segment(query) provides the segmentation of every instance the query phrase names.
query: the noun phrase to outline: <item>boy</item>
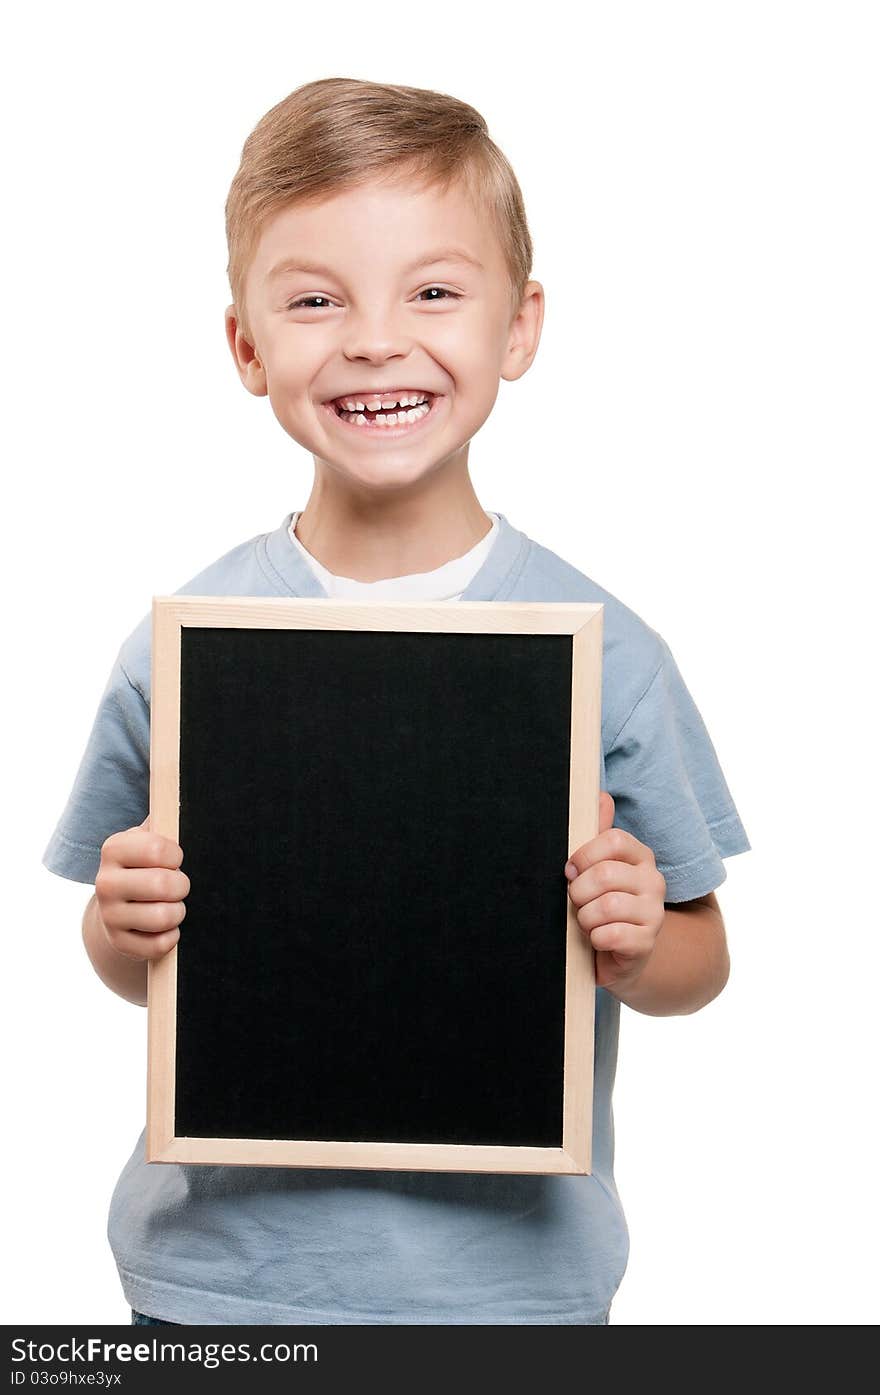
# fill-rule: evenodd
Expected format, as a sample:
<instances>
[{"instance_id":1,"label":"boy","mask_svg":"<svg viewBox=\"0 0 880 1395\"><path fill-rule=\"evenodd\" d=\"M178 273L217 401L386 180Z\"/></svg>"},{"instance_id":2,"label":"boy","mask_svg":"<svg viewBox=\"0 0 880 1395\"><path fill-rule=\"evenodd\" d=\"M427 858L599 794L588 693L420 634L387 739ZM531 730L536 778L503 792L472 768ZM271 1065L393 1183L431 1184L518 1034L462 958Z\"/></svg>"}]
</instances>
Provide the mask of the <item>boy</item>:
<instances>
[{"instance_id":1,"label":"boy","mask_svg":"<svg viewBox=\"0 0 880 1395\"><path fill-rule=\"evenodd\" d=\"M569 894L597 953L593 1174L589 1177L145 1164L142 1133L113 1193L107 1232L135 1323L604 1324L626 1265L629 1237L613 1177L612 1095L620 1003L653 1015L694 1012L721 992L729 972L724 928L714 891L727 875L722 860L750 847L707 733L664 640L613 596L478 502L468 472L469 441L490 414L501 379L517 380L535 358L543 317L543 288L529 278L532 250L518 182L475 109L438 92L329 78L299 88L266 115L247 139L226 207L233 303L226 312L227 338L243 384L268 400L283 429L313 455L315 478L306 509L227 553L179 589L181 593L464 600L599 601L605 604L600 832L571 855ZM146 1003L147 962L166 954L185 931L185 849L149 831L150 614L119 649L68 804L43 857L50 871L96 885L82 921L86 949L103 982L133 1003Z\"/></svg>"}]
</instances>

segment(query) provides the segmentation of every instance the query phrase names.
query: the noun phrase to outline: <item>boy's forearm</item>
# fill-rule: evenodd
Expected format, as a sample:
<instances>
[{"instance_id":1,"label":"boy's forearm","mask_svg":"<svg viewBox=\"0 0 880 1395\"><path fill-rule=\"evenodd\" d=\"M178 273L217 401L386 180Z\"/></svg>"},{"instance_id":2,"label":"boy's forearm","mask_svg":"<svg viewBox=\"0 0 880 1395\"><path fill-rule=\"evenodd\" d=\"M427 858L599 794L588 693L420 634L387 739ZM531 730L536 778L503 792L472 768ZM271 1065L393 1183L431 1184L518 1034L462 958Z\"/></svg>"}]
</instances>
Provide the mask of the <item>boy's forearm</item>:
<instances>
[{"instance_id":1,"label":"boy's forearm","mask_svg":"<svg viewBox=\"0 0 880 1395\"><path fill-rule=\"evenodd\" d=\"M147 1006L147 961L134 959L115 950L107 938L96 898L93 894L85 909L82 924L83 941L92 964L101 980L114 992L128 1001L139 1006Z\"/></svg>"},{"instance_id":2,"label":"boy's forearm","mask_svg":"<svg viewBox=\"0 0 880 1395\"><path fill-rule=\"evenodd\" d=\"M666 907L664 920L648 963L634 983L616 989L613 983L607 989L634 1010L656 1016L689 1014L698 1010L714 999L724 989L729 973L729 960L724 925L720 911L698 901Z\"/></svg>"}]
</instances>

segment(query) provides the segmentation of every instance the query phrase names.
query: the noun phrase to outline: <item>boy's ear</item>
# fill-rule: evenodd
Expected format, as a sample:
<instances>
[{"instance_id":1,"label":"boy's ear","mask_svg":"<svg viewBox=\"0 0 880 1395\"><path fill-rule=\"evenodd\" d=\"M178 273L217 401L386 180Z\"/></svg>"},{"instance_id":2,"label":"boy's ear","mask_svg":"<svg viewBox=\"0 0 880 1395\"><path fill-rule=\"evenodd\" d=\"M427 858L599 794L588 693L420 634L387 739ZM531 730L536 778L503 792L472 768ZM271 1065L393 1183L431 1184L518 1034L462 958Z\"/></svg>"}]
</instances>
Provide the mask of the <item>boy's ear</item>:
<instances>
[{"instance_id":1,"label":"boy's ear","mask_svg":"<svg viewBox=\"0 0 880 1395\"><path fill-rule=\"evenodd\" d=\"M260 397L268 394L265 371L254 346L244 337L239 325L236 307L233 303L225 309L225 322L226 336L240 377L247 390Z\"/></svg>"},{"instance_id":2,"label":"boy's ear","mask_svg":"<svg viewBox=\"0 0 880 1395\"><path fill-rule=\"evenodd\" d=\"M521 377L530 366L536 354L543 324L545 301L543 286L538 281L530 280L526 285L521 303L511 322L507 348L500 377L508 381L514 381Z\"/></svg>"}]
</instances>

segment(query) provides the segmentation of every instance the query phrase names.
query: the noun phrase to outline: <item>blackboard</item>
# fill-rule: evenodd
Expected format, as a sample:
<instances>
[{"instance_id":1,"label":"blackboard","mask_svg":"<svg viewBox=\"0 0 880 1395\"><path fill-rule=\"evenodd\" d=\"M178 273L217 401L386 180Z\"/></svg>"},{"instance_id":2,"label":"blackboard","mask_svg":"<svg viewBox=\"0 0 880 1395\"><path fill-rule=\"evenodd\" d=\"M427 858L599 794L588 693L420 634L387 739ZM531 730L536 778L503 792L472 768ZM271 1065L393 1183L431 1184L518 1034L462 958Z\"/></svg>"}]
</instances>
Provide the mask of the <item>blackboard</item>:
<instances>
[{"instance_id":1,"label":"blackboard","mask_svg":"<svg viewBox=\"0 0 880 1395\"><path fill-rule=\"evenodd\" d=\"M563 870L568 853L597 831L602 606L540 603L352 603L320 599L174 596L153 598L151 827L179 841L191 886L178 945L149 969L148 1162L548 1172L589 1172L594 977L590 942L577 926Z\"/></svg>"}]
</instances>

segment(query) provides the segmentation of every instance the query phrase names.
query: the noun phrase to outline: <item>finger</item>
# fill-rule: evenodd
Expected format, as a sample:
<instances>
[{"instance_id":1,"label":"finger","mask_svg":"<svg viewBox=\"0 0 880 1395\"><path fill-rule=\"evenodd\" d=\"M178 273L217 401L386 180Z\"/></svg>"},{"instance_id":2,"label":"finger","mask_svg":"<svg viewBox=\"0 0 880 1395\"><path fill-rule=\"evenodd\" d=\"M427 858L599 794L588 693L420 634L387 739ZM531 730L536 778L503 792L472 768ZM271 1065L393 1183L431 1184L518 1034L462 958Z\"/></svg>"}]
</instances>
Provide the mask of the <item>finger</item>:
<instances>
[{"instance_id":1,"label":"finger","mask_svg":"<svg viewBox=\"0 0 880 1395\"><path fill-rule=\"evenodd\" d=\"M182 900L190 892L191 886L188 876L181 871L155 866L143 868L131 868L110 862L102 865L95 880L95 888L101 901L138 902L174 902Z\"/></svg>"},{"instance_id":2,"label":"finger","mask_svg":"<svg viewBox=\"0 0 880 1395\"><path fill-rule=\"evenodd\" d=\"M124 899L139 902L179 902L189 893L191 886L188 876L180 870L173 870L155 866L138 869L120 869L121 876L127 878L127 887Z\"/></svg>"},{"instance_id":3,"label":"finger","mask_svg":"<svg viewBox=\"0 0 880 1395\"><path fill-rule=\"evenodd\" d=\"M163 933L180 925L186 914L186 905L182 902L117 902L109 905L101 914L109 933L122 934L134 931L151 935Z\"/></svg>"},{"instance_id":4,"label":"finger","mask_svg":"<svg viewBox=\"0 0 880 1395\"><path fill-rule=\"evenodd\" d=\"M611 828L613 824L615 805L613 798L607 791L600 791L599 796L598 828L596 834L600 834ZM571 857L565 868L565 876L571 880L577 873L583 869L578 863L578 853L589 847L589 841Z\"/></svg>"},{"instance_id":5,"label":"finger","mask_svg":"<svg viewBox=\"0 0 880 1395\"><path fill-rule=\"evenodd\" d=\"M643 873L639 867L630 863L613 860L607 860L596 864L574 878L569 884L568 893L573 903L579 907L610 891L619 890L638 895L644 892L642 881Z\"/></svg>"},{"instance_id":6,"label":"finger","mask_svg":"<svg viewBox=\"0 0 880 1395\"><path fill-rule=\"evenodd\" d=\"M183 858L182 848L174 840L138 827L113 834L102 844L102 857L124 867L167 867L173 869L179 868Z\"/></svg>"},{"instance_id":7,"label":"finger","mask_svg":"<svg viewBox=\"0 0 880 1395\"><path fill-rule=\"evenodd\" d=\"M589 934L593 950L613 953L623 969L631 965L633 961L647 957L653 948L654 938L650 930L643 926L636 926L627 922L613 922L598 927Z\"/></svg>"},{"instance_id":8,"label":"finger","mask_svg":"<svg viewBox=\"0 0 880 1395\"><path fill-rule=\"evenodd\" d=\"M629 924L631 928L646 927L652 925L651 914L652 903L651 898L615 890L603 894L580 907L576 913L577 920L582 929L590 932L601 926L619 922Z\"/></svg>"},{"instance_id":9,"label":"finger","mask_svg":"<svg viewBox=\"0 0 880 1395\"><path fill-rule=\"evenodd\" d=\"M150 935L135 931L118 931L114 941L114 948L121 954L134 959L145 960L157 960L169 952L180 939L180 931L176 927L164 932Z\"/></svg>"},{"instance_id":10,"label":"finger","mask_svg":"<svg viewBox=\"0 0 880 1395\"><path fill-rule=\"evenodd\" d=\"M629 972L632 965L626 961L621 962L614 954L604 951L597 951L595 957L596 983L598 987L608 987L616 983Z\"/></svg>"},{"instance_id":11,"label":"finger","mask_svg":"<svg viewBox=\"0 0 880 1395\"><path fill-rule=\"evenodd\" d=\"M604 860L618 860L633 864L645 862L654 862L653 854L650 848L640 842L631 834L620 828L611 828L603 831L594 838L583 844L571 855L569 861L576 868L576 874L580 874L595 864Z\"/></svg>"}]
</instances>

